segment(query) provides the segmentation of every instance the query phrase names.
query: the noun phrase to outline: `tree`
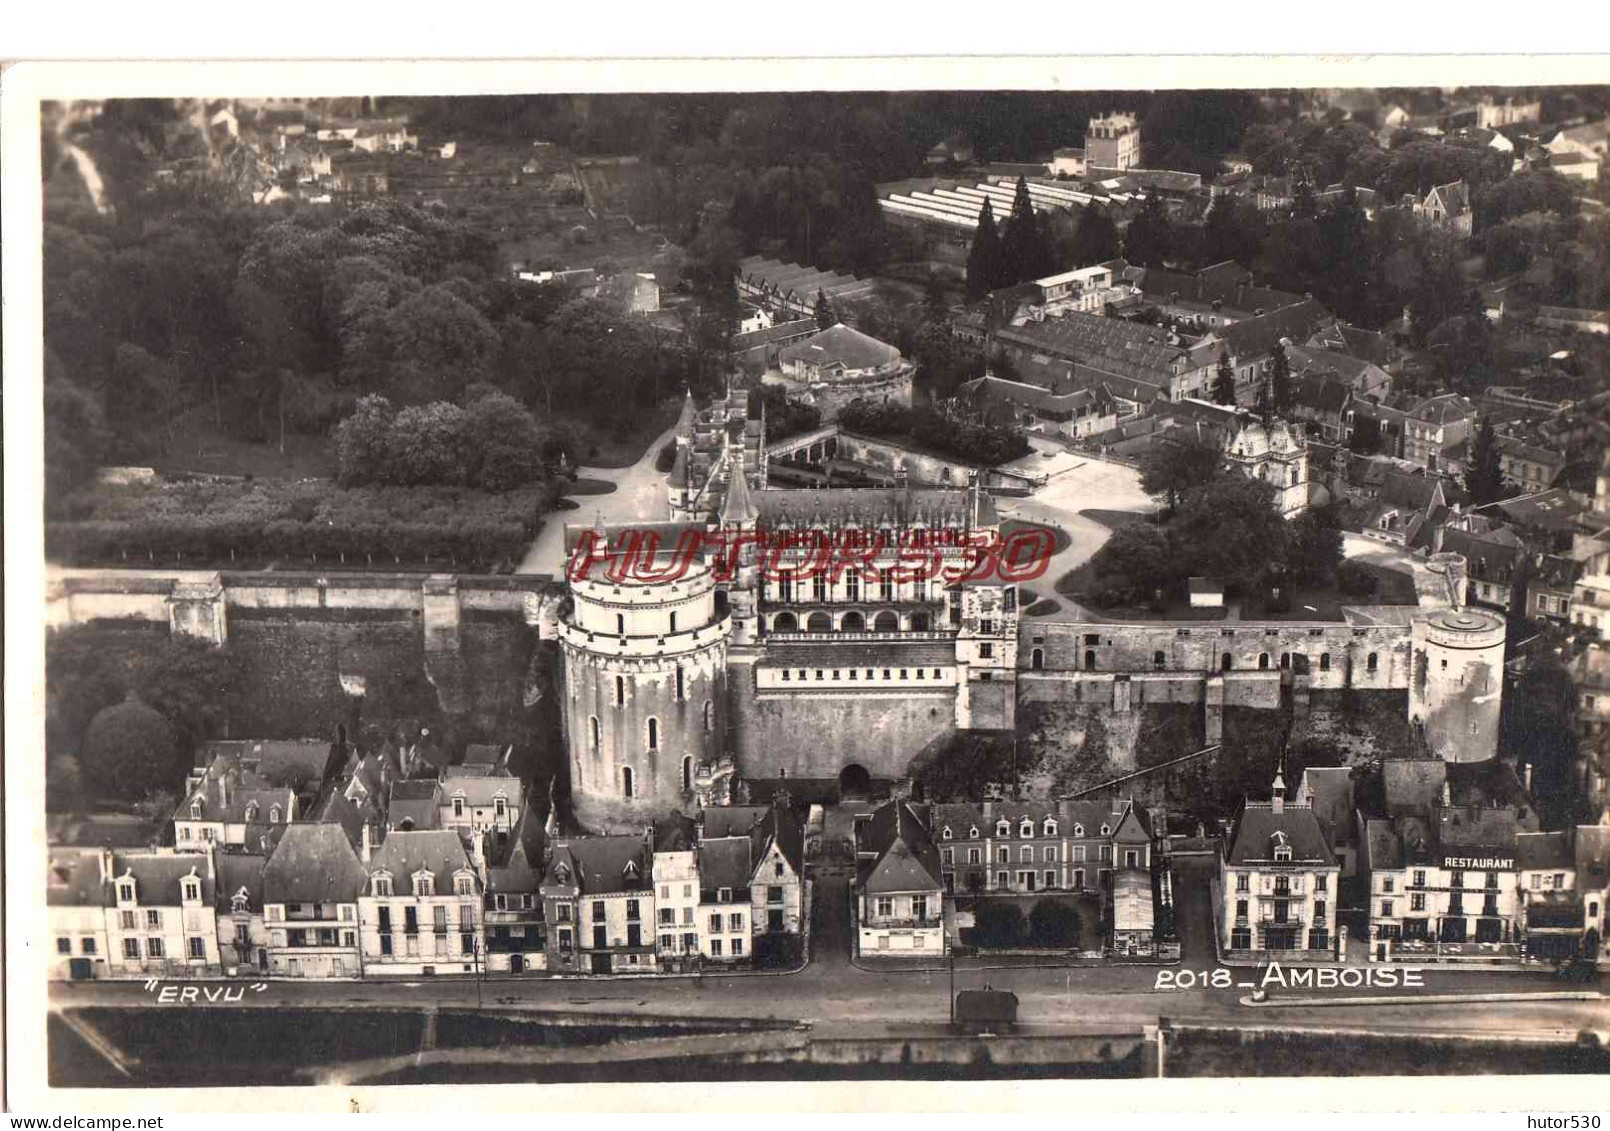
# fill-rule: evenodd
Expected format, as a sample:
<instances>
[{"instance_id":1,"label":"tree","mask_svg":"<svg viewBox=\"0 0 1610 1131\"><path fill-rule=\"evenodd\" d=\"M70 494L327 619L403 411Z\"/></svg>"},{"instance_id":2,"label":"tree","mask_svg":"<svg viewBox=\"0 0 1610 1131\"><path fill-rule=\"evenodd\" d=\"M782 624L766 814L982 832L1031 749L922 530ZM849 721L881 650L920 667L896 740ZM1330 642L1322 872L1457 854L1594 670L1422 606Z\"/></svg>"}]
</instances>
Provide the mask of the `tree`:
<instances>
[{"instance_id":1,"label":"tree","mask_svg":"<svg viewBox=\"0 0 1610 1131\"><path fill-rule=\"evenodd\" d=\"M1309 510L1291 522L1291 540L1288 559L1288 575L1295 584L1310 586L1327 586L1333 583L1343 555L1341 530L1337 527L1328 508Z\"/></svg>"},{"instance_id":2,"label":"tree","mask_svg":"<svg viewBox=\"0 0 1610 1131\"><path fill-rule=\"evenodd\" d=\"M438 284L407 297L392 310L385 320L395 356L388 385L398 401L417 403L459 396L467 384L491 378L499 344L497 332L485 316L446 285Z\"/></svg>"},{"instance_id":3,"label":"tree","mask_svg":"<svg viewBox=\"0 0 1610 1131\"><path fill-rule=\"evenodd\" d=\"M87 726L80 758L83 780L91 795L136 800L154 789L169 788L182 777L189 761L179 746L173 727L161 714L132 695L125 702L102 709Z\"/></svg>"},{"instance_id":4,"label":"tree","mask_svg":"<svg viewBox=\"0 0 1610 1131\"><path fill-rule=\"evenodd\" d=\"M1185 494L1222 473L1222 455L1216 447L1192 440L1179 442L1167 440L1152 445L1143 462L1141 486L1146 493L1155 497L1161 496L1167 509L1174 512Z\"/></svg>"},{"instance_id":5,"label":"tree","mask_svg":"<svg viewBox=\"0 0 1610 1131\"><path fill-rule=\"evenodd\" d=\"M1052 898L1042 898L1033 905L1029 917L1029 937L1034 946L1049 948L1071 948L1079 945L1082 929L1081 918L1076 908L1062 899Z\"/></svg>"},{"instance_id":6,"label":"tree","mask_svg":"<svg viewBox=\"0 0 1610 1131\"><path fill-rule=\"evenodd\" d=\"M1211 387L1211 392L1214 403L1230 406L1236 405L1237 401L1234 371L1226 348L1221 348L1221 354L1216 370L1216 374Z\"/></svg>"},{"instance_id":7,"label":"tree","mask_svg":"<svg viewBox=\"0 0 1610 1131\"><path fill-rule=\"evenodd\" d=\"M404 408L392 420L388 446L393 481L403 485L463 485L469 480L468 451L471 441L465 410L449 402L438 402Z\"/></svg>"},{"instance_id":8,"label":"tree","mask_svg":"<svg viewBox=\"0 0 1610 1131\"><path fill-rule=\"evenodd\" d=\"M814 314L819 330L829 329L840 321L823 289L819 288L815 303Z\"/></svg>"},{"instance_id":9,"label":"tree","mask_svg":"<svg viewBox=\"0 0 1610 1131\"><path fill-rule=\"evenodd\" d=\"M981 209L969 253L966 269L966 300L971 303L983 299L1000 284L998 280L1001 270L1001 247L990 200L986 199Z\"/></svg>"},{"instance_id":10,"label":"tree","mask_svg":"<svg viewBox=\"0 0 1610 1131\"><path fill-rule=\"evenodd\" d=\"M1017 182L1012 210L1002 243L1002 255L1005 277L1003 286L1047 276L1051 271L1046 250L1025 178L1020 176Z\"/></svg>"},{"instance_id":11,"label":"tree","mask_svg":"<svg viewBox=\"0 0 1610 1131\"><path fill-rule=\"evenodd\" d=\"M1173 245L1173 236L1160 196L1154 193L1149 195L1139 214L1131 221L1124 237L1124 256L1131 264L1147 267L1163 267Z\"/></svg>"},{"instance_id":12,"label":"tree","mask_svg":"<svg viewBox=\"0 0 1610 1131\"><path fill-rule=\"evenodd\" d=\"M1152 605L1174 588L1179 579L1170 542L1163 530L1153 522L1139 521L1121 526L1092 558L1091 567L1097 581L1091 596L1095 602L1105 605Z\"/></svg>"},{"instance_id":13,"label":"tree","mask_svg":"<svg viewBox=\"0 0 1610 1131\"><path fill-rule=\"evenodd\" d=\"M1272 351L1269 390L1272 410L1275 415L1284 417L1291 404L1292 397L1290 364L1283 345L1277 340Z\"/></svg>"},{"instance_id":14,"label":"tree","mask_svg":"<svg viewBox=\"0 0 1610 1131\"><path fill-rule=\"evenodd\" d=\"M1220 579L1228 591L1246 593L1254 591L1271 568L1287 562L1291 530L1275 504L1275 488L1269 484L1237 473L1219 477L1192 491L1167 529L1175 560L1190 564L1191 572Z\"/></svg>"},{"instance_id":15,"label":"tree","mask_svg":"<svg viewBox=\"0 0 1610 1131\"><path fill-rule=\"evenodd\" d=\"M1013 903L986 899L978 901L974 933L981 946L1010 947L1019 945L1024 941L1027 931L1027 925L1022 911Z\"/></svg>"},{"instance_id":16,"label":"tree","mask_svg":"<svg viewBox=\"0 0 1610 1131\"><path fill-rule=\"evenodd\" d=\"M1489 417L1482 416L1472 448L1471 459L1465 474L1465 486L1477 505L1484 505L1498 500L1503 494L1503 477L1501 467L1501 455L1495 430Z\"/></svg>"},{"instance_id":17,"label":"tree","mask_svg":"<svg viewBox=\"0 0 1610 1131\"><path fill-rule=\"evenodd\" d=\"M1214 201L1204 223L1204 255L1208 262L1234 261L1246 265L1252 265L1258 258L1268 227L1253 204L1238 196L1226 195Z\"/></svg>"},{"instance_id":18,"label":"tree","mask_svg":"<svg viewBox=\"0 0 1610 1131\"><path fill-rule=\"evenodd\" d=\"M339 480L343 485L388 482L391 468L391 428L396 412L387 398L376 393L360 398L352 413L337 426L334 436Z\"/></svg>"},{"instance_id":19,"label":"tree","mask_svg":"<svg viewBox=\"0 0 1610 1131\"><path fill-rule=\"evenodd\" d=\"M1114 259L1119 255L1120 241L1117 228L1106 208L1092 204L1081 208L1075 239L1076 254L1075 261L1079 265L1088 266Z\"/></svg>"},{"instance_id":20,"label":"tree","mask_svg":"<svg viewBox=\"0 0 1610 1131\"><path fill-rule=\"evenodd\" d=\"M485 490L504 492L538 480L543 476L542 437L533 417L518 401L500 392L492 392L470 401L465 410L464 434L473 448L468 477L472 484Z\"/></svg>"}]
</instances>

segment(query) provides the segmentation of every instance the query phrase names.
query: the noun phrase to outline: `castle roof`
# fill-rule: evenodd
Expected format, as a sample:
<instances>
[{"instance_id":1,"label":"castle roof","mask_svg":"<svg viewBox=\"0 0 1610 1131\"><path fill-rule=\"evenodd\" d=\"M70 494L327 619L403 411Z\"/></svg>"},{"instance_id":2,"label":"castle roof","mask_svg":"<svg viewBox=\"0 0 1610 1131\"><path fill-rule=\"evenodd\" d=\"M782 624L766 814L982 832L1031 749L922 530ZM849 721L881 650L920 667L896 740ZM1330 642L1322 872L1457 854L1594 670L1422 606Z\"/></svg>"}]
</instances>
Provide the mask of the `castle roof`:
<instances>
[{"instance_id":1,"label":"castle roof","mask_svg":"<svg viewBox=\"0 0 1610 1131\"><path fill-rule=\"evenodd\" d=\"M872 369L898 361L901 355L896 348L844 324L840 323L780 351L779 360L783 365L801 361L814 366L841 366L848 370Z\"/></svg>"}]
</instances>

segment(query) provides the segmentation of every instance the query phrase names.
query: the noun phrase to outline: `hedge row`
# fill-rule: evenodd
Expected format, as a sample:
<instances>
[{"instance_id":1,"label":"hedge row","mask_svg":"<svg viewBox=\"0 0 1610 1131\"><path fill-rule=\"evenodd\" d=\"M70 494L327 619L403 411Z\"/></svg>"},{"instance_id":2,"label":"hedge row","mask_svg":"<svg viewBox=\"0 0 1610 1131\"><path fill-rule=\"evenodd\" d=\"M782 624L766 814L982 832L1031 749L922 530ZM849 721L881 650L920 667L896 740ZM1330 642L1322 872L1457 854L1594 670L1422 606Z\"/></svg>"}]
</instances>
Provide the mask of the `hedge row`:
<instances>
[{"instance_id":1,"label":"hedge row","mask_svg":"<svg viewBox=\"0 0 1610 1131\"><path fill-rule=\"evenodd\" d=\"M367 564L444 561L493 563L501 559L519 559L550 508L551 494L540 488L497 494L457 489L339 489L322 484L315 492L306 484L264 485L260 484L176 484L151 487L104 489L76 510L85 517L46 524L46 551L51 560L80 565L109 564L155 560L218 564L280 558ZM173 505L181 498L196 505L188 512Z\"/></svg>"}]
</instances>

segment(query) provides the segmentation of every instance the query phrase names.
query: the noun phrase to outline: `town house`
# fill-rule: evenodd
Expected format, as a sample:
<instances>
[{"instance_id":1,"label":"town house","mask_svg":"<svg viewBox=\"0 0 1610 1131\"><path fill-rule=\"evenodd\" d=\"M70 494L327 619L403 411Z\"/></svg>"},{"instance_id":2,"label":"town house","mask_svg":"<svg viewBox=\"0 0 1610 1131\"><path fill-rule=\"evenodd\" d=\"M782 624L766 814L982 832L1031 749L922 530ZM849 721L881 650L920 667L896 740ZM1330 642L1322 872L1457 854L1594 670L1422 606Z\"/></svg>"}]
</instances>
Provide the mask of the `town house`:
<instances>
[{"instance_id":1,"label":"town house","mask_svg":"<svg viewBox=\"0 0 1610 1131\"><path fill-rule=\"evenodd\" d=\"M454 768L446 771L441 779L439 827L492 833L495 840L505 844L524 810L524 782L506 772L492 775L465 774Z\"/></svg>"},{"instance_id":2,"label":"town house","mask_svg":"<svg viewBox=\"0 0 1610 1131\"><path fill-rule=\"evenodd\" d=\"M929 829L939 848L944 891L949 892L984 893L1028 893L1048 889L1081 892L1111 891L1114 871L1123 868L1151 869L1151 838L1141 814L1125 799L1106 801L1064 801L1048 804L997 802L934 805L929 812Z\"/></svg>"},{"instance_id":3,"label":"town house","mask_svg":"<svg viewBox=\"0 0 1610 1131\"><path fill-rule=\"evenodd\" d=\"M1515 857L1524 930L1524 954L1531 959L1553 960L1578 954L1587 924L1582 893L1578 893L1572 829L1550 832L1519 832L1515 838Z\"/></svg>"},{"instance_id":4,"label":"town house","mask_svg":"<svg viewBox=\"0 0 1610 1131\"><path fill-rule=\"evenodd\" d=\"M209 847L201 853L159 849L113 853L111 860L112 905L106 911L109 974L114 977L145 977L150 975L193 976L215 975L221 972L216 922L214 850Z\"/></svg>"},{"instance_id":5,"label":"town house","mask_svg":"<svg viewBox=\"0 0 1610 1131\"><path fill-rule=\"evenodd\" d=\"M459 830L403 830L390 831L377 849L366 840L362 856L368 882L359 900L361 959L366 974L473 973L479 960L480 911L485 888L478 867Z\"/></svg>"},{"instance_id":6,"label":"town house","mask_svg":"<svg viewBox=\"0 0 1610 1131\"><path fill-rule=\"evenodd\" d=\"M660 966L664 969L690 969L702 953L698 915L702 896L698 866L698 828L694 821L678 813L655 822L652 876L657 889L656 904L656 927Z\"/></svg>"},{"instance_id":7,"label":"town house","mask_svg":"<svg viewBox=\"0 0 1610 1131\"><path fill-rule=\"evenodd\" d=\"M1466 397L1455 394L1443 394L1426 399L1409 411L1405 424L1403 458L1432 472L1446 469L1455 452L1472 436L1477 415L1474 405Z\"/></svg>"},{"instance_id":8,"label":"town house","mask_svg":"<svg viewBox=\"0 0 1610 1131\"><path fill-rule=\"evenodd\" d=\"M271 935L265 920L263 874L266 861L265 856L224 853L216 857L217 878L215 902L219 954L224 973L237 976L270 972L268 957Z\"/></svg>"},{"instance_id":9,"label":"town house","mask_svg":"<svg viewBox=\"0 0 1610 1131\"><path fill-rule=\"evenodd\" d=\"M738 806L707 808L701 816L700 837L748 836L750 848L751 871L746 883L751 895L752 952L757 960L793 960L808 912L804 889L804 828L798 817L785 807L777 804L765 806Z\"/></svg>"},{"instance_id":10,"label":"town house","mask_svg":"<svg viewBox=\"0 0 1610 1131\"><path fill-rule=\"evenodd\" d=\"M1219 883L1214 893L1215 916L1226 957L1263 960L1273 959L1323 961L1333 959L1334 911L1341 871L1314 811L1309 805L1286 801L1283 776L1276 773L1270 802L1247 802L1221 858Z\"/></svg>"},{"instance_id":11,"label":"town house","mask_svg":"<svg viewBox=\"0 0 1610 1131\"><path fill-rule=\"evenodd\" d=\"M518 973L546 969L546 926L539 884L543 853L543 831L529 808L524 811L502 858L489 851L484 916L486 970L490 973Z\"/></svg>"},{"instance_id":12,"label":"town house","mask_svg":"<svg viewBox=\"0 0 1610 1131\"><path fill-rule=\"evenodd\" d=\"M557 972L651 972L657 967L654 941L655 894L652 875L652 842L639 835L569 837L555 841L541 885L545 921L548 925L548 969Z\"/></svg>"},{"instance_id":13,"label":"town house","mask_svg":"<svg viewBox=\"0 0 1610 1131\"><path fill-rule=\"evenodd\" d=\"M330 978L355 977L362 973L364 957L360 948L360 900L366 885L366 873L343 828L338 824L303 823L286 830L263 867L262 892L264 918L268 929L267 962L268 972L288 977Z\"/></svg>"},{"instance_id":14,"label":"town house","mask_svg":"<svg viewBox=\"0 0 1610 1131\"><path fill-rule=\"evenodd\" d=\"M752 955L752 914L750 842L747 835L715 837L705 835L698 842L698 868L701 897L695 918L701 927L700 945L703 958L715 962L747 961Z\"/></svg>"},{"instance_id":15,"label":"town house","mask_svg":"<svg viewBox=\"0 0 1610 1131\"><path fill-rule=\"evenodd\" d=\"M943 892L939 854L925 825L905 801L895 799L878 808L856 833L857 873L854 890L859 952L909 957L944 953L946 942L943 911Z\"/></svg>"},{"instance_id":16,"label":"town house","mask_svg":"<svg viewBox=\"0 0 1610 1131\"><path fill-rule=\"evenodd\" d=\"M250 770L242 770L238 756L221 753L214 758L203 775L192 786L173 814L175 844L182 849L200 849L203 845L236 846L258 843L262 835L280 825L299 820L298 800L292 788L273 786Z\"/></svg>"},{"instance_id":17,"label":"town house","mask_svg":"<svg viewBox=\"0 0 1610 1131\"><path fill-rule=\"evenodd\" d=\"M52 940L50 976L53 980L84 980L109 976L108 955L107 910L111 900L111 852L105 849L53 846L49 847L46 892L47 919Z\"/></svg>"}]
</instances>

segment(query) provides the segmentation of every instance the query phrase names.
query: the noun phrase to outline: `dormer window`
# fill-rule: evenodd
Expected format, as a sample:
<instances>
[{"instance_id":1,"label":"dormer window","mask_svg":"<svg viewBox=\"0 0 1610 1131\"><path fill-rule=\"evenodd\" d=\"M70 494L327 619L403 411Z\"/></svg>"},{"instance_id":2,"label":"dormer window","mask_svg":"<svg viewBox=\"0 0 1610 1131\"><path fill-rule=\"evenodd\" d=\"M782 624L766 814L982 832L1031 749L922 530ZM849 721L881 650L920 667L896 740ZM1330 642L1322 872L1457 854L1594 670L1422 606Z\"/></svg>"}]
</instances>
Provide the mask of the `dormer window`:
<instances>
[{"instance_id":1,"label":"dormer window","mask_svg":"<svg viewBox=\"0 0 1610 1131\"><path fill-rule=\"evenodd\" d=\"M253 801L248 804L245 813L245 818L248 823L255 822L259 808L257 802Z\"/></svg>"},{"instance_id":2,"label":"dormer window","mask_svg":"<svg viewBox=\"0 0 1610 1131\"><path fill-rule=\"evenodd\" d=\"M376 897L389 897L393 894L392 881L389 876L378 875L373 878L373 892Z\"/></svg>"},{"instance_id":3,"label":"dormer window","mask_svg":"<svg viewBox=\"0 0 1610 1131\"><path fill-rule=\"evenodd\" d=\"M976 825L969 828L969 839L978 839L981 833Z\"/></svg>"},{"instance_id":4,"label":"dormer window","mask_svg":"<svg viewBox=\"0 0 1610 1131\"><path fill-rule=\"evenodd\" d=\"M507 810L507 805L505 797L499 796L494 799L494 811L496 816L500 818L505 817Z\"/></svg>"},{"instance_id":5,"label":"dormer window","mask_svg":"<svg viewBox=\"0 0 1610 1131\"><path fill-rule=\"evenodd\" d=\"M461 818L464 814L464 801L462 796L455 796L452 800L452 804L453 814L455 818Z\"/></svg>"},{"instance_id":6,"label":"dormer window","mask_svg":"<svg viewBox=\"0 0 1610 1131\"><path fill-rule=\"evenodd\" d=\"M280 808L277 804L270 807L269 819L271 824L278 824L280 820Z\"/></svg>"},{"instance_id":7,"label":"dormer window","mask_svg":"<svg viewBox=\"0 0 1610 1131\"><path fill-rule=\"evenodd\" d=\"M1057 835L1058 828L1054 820L1048 819L1044 822L1043 831L1043 835L1047 837L1053 837Z\"/></svg>"},{"instance_id":8,"label":"dormer window","mask_svg":"<svg viewBox=\"0 0 1610 1131\"><path fill-rule=\"evenodd\" d=\"M192 819L201 819L203 808L203 801L199 798L192 801L191 808L191 815Z\"/></svg>"},{"instance_id":9,"label":"dormer window","mask_svg":"<svg viewBox=\"0 0 1610 1131\"><path fill-rule=\"evenodd\" d=\"M119 902L135 902L135 885L130 881L123 881L118 883L117 888L117 893Z\"/></svg>"},{"instance_id":10,"label":"dormer window","mask_svg":"<svg viewBox=\"0 0 1610 1131\"><path fill-rule=\"evenodd\" d=\"M473 877L468 875L461 875L456 876L456 888L457 894L464 895L473 894Z\"/></svg>"},{"instance_id":11,"label":"dormer window","mask_svg":"<svg viewBox=\"0 0 1610 1131\"><path fill-rule=\"evenodd\" d=\"M562 884L567 884L569 881L569 870L567 865L560 863L555 868L554 872L556 881Z\"/></svg>"},{"instance_id":12,"label":"dormer window","mask_svg":"<svg viewBox=\"0 0 1610 1131\"><path fill-rule=\"evenodd\" d=\"M1003 819L997 823L996 830L997 837L1010 837L1010 823Z\"/></svg>"},{"instance_id":13,"label":"dormer window","mask_svg":"<svg viewBox=\"0 0 1610 1131\"><path fill-rule=\"evenodd\" d=\"M186 902L194 902L200 900L200 883L198 878L186 877L181 881L182 899Z\"/></svg>"},{"instance_id":14,"label":"dormer window","mask_svg":"<svg viewBox=\"0 0 1610 1131\"><path fill-rule=\"evenodd\" d=\"M950 826L945 826L942 831L942 839L947 841L953 839L953 834Z\"/></svg>"},{"instance_id":15,"label":"dormer window","mask_svg":"<svg viewBox=\"0 0 1610 1131\"><path fill-rule=\"evenodd\" d=\"M1277 845L1274 851L1274 859L1278 862L1289 862L1292 858L1292 851L1290 847L1285 845Z\"/></svg>"},{"instance_id":16,"label":"dormer window","mask_svg":"<svg viewBox=\"0 0 1610 1131\"><path fill-rule=\"evenodd\" d=\"M1020 826L1019 833L1020 837L1024 839L1032 838L1034 834L1034 828L1033 823L1029 819L1025 818Z\"/></svg>"},{"instance_id":17,"label":"dormer window","mask_svg":"<svg viewBox=\"0 0 1610 1131\"><path fill-rule=\"evenodd\" d=\"M1081 838L1085 836L1085 833L1082 825L1076 824L1073 828L1072 835L1077 838Z\"/></svg>"},{"instance_id":18,"label":"dormer window","mask_svg":"<svg viewBox=\"0 0 1610 1131\"><path fill-rule=\"evenodd\" d=\"M725 903L731 902L732 898L732 888L718 888L718 902Z\"/></svg>"},{"instance_id":19,"label":"dormer window","mask_svg":"<svg viewBox=\"0 0 1610 1131\"><path fill-rule=\"evenodd\" d=\"M1100 829L1100 835L1105 837L1111 834L1111 828L1108 824L1103 824Z\"/></svg>"},{"instance_id":20,"label":"dormer window","mask_svg":"<svg viewBox=\"0 0 1610 1131\"><path fill-rule=\"evenodd\" d=\"M248 909L249 898L242 892L232 897L232 910L236 913L245 913Z\"/></svg>"},{"instance_id":21,"label":"dormer window","mask_svg":"<svg viewBox=\"0 0 1610 1131\"><path fill-rule=\"evenodd\" d=\"M413 877L414 893L415 897L428 897L434 895L434 877L428 873L422 873Z\"/></svg>"}]
</instances>

